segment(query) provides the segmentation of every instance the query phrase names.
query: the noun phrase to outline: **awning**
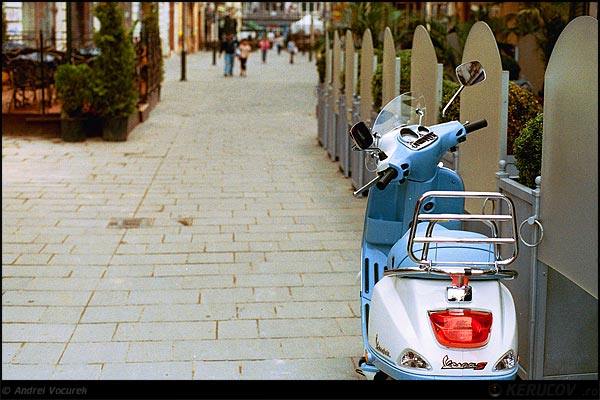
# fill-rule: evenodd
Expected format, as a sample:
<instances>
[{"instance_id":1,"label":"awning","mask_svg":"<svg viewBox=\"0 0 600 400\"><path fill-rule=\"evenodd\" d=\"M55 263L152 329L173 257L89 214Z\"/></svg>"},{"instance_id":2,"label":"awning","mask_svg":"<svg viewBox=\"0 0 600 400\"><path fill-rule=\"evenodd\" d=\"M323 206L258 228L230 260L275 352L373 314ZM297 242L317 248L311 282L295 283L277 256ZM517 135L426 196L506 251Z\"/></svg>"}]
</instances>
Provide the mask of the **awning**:
<instances>
[{"instance_id":1,"label":"awning","mask_svg":"<svg viewBox=\"0 0 600 400\"><path fill-rule=\"evenodd\" d=\"M267 29L263 26L254 21L252 21L251 20L243 23L242 30L257 31L266 31Z\"/></svg>"}]
</instances>

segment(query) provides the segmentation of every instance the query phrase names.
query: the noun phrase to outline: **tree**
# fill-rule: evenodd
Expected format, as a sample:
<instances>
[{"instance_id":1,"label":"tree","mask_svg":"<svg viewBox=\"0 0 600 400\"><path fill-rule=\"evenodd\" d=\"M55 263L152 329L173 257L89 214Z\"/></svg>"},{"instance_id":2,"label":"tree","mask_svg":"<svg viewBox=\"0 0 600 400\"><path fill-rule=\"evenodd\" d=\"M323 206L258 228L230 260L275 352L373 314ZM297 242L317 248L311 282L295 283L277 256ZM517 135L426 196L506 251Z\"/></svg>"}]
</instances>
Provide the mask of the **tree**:
<instances>
[{"instance_id":1,"label":"tree","mask_svg":"<svg viewBox=\"0 0 600 400\"><path fill-rule=\"evenodd\" d=\"M373 2L369 3L361 2L350 2L342 11L340 17L340 21L334 24L333 29L338 31L343 35L349 28L358 40L362 39L364 33L368 28L373 36L373 44L375 48L382 47L383 35L385 28L389 27L396 43L405 42L409 33L412 35L412 30L410 30L404 12L396 8L393 3L387 2Z\"/></svg>"},{"instance_id":2,"label":"tree","mask_svg":"<svg viewBox=\"0 0 600 400\"><path fill-rule=\"evenodd\" d=\"M571 6L571 2L526 2L527 6L515 14L507 15L507 22L514 22L514 27L508 30L520 37L532 34L541 50L546 64L549 60L555 44L563 30L569 22Z\"/></svg>"}]
</instances>

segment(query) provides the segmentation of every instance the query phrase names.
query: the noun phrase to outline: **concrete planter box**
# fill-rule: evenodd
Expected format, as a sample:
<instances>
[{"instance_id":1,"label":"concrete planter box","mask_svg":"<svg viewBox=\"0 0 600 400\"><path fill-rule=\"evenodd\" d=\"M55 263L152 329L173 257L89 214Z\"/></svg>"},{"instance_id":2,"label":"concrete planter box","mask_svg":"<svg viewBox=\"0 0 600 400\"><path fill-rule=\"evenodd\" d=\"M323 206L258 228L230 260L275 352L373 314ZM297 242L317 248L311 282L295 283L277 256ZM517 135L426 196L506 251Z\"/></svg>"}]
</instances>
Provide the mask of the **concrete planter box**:
<instances>
[{"instance_id":1,"label":"concrete planter box","mask_svg":"<svg viewBox=\"0 0 600 400\"><path fill-rule=\"evenodd\" d=\"M517 271L520 275L514 280L504 282L513 295L517 312L520 363L519 376L524 379L597 379L598 351L598 302L595 298L558 271L544 264L538 257L537 243L540 238L539 230L525 222L531 216L539 216L540 188L532 189L521 184L511 177L505 167L497 175L497 190L511 199L514 204L518 227L523 224L520 234L519 255L517 260L508 267Z\"/></svg>"},{"instance_id":2,"label":"concrete planter box","mask_svg":"<svg viewBox=\"0 0 600 400\"><path fill-rule=\"evenodd\" d=\"M323 82L316 87L317 92L318 102L316 108L316 112L318 123L318 138L319 144L325 148L327 141L327 111L327 87Z\"/></svg>"}]
</instances>

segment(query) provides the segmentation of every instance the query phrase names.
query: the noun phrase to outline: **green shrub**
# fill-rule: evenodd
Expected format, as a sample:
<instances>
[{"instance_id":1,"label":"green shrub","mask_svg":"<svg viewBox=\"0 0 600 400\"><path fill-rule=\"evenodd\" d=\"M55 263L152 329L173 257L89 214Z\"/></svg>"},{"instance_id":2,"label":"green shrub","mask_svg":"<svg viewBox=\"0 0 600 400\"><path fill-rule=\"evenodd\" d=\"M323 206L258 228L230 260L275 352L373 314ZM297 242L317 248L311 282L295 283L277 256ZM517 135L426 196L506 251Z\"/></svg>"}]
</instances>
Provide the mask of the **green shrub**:
<instances>
[{"instance_id":1,"label":"green shrub","mask_svg":"<svg viewBox=\"0 0 600 400\"><path fill-rule=\"evenodd\" d=\"M326 60L325 49L321 50L323 51L317 53L316 56L316 65L320 83L325 83L326 75Z\"/></svg>"},{"instance_id":2,"label":"green shrub","mask_svg":"<svg viewBox=\"0 0 600 400\"><path fill-rule=\"evenodd\" d=\"M373 110L377 113L383 108L382 101L382 63L378 63L372 79L371 86L373 101Z\"/></svg>"},{"instance_id":3,"label":"green shrub","mask_svg":"<svg viewBox=\"0 0 600 400\"><path fill-rule=\"evenodd\" d=\"M325 83L326 75L326 44L325 35L320 35L314 44L314 47L316 62L315 62L319 78L319 83Z\"/></svg>"},{"instance_id":4,"label":"green shrub","mask_svg":"<svg viewBox=\"0 0 600 400\"><path fill-rule=\"evenodd\" d=\"M543 114L541 113L527 122L514 142L514 149L515 165L519 171L519 175L518 182L531 188L535 188L535 178L541 174L542 143L543 127Z\"/></svg>"},{"instance_id":5,"label":"green shrub","mask_svg":"<svg viewBox=\"0 0 600 400\"><path fill-rule=\"evenodd\" d=\"M406 50L401 50L397 52L397 57L400 57L401 67L400 74L401 78L400 87L400 91L399 89L400 94L410 91L410 85L411 67L410 69L411 63L411 49L404 49Z\"/></svg>"},{"instance_id":6,"label":"green shrub","mask_svg":"<svg viewBox=\"0 0 600 400\"><path fill-rule=\"evenodd\" d=\"M534 118L543 111L543 106L534 94L509 80L508 116L507 127L507 154L513 155L514 140L518 137L521 130L528 121ZM455 99L446 112L444 117L441 116L441 112L452 96L461 85L450 80L443 80L442 97L440 107L439 116L440 122L445 122L460 119L460 95Z\"/></svg>"},{"instance_id":7,"label":"green shrub","mask_svg":"<svg viewBox=\"0 0 600 400\"><path fill-rule=\"evenodd\" d=\"M62 102L61 109L63 116L76 117L80 117L84 115L88 107L91 100L91 90L89 85L91 76L91 68L86 64L73 65L71 64L62 64L57 69L55 76L55 84L58 96Z\"/></svg>"},{"instance_id":8,"label":"green shrub","mask_svg":"<svg viewBox=\"0 0 600 400\"><path fill-rule=\"evenodd\" d=\"M456 120L460 120L460 96L454 99L453 103L448 107L444 116L442 116L442 110L450 100L459 88L460 84L456 82L450 80L444 79L442 86L442 96L439 109L438 118L440 123L452 121Z\"/></svg>"},{"instance_id":9,"label":"green shrub","mask_svg":"<svg viewBox=\"0 0 600 400\"><path fill-rule=\"evenodd\" d=\"M375 50L375 55L377 55L377 65L371 85L373 100L373 107L374 111L379 112L384 105L382 104L382 77L383 61L382 63L383 53L381 50ZM396 53L396 57L400 57L400 83L399 94L405 93L410 91L411 57L411 49L404 49L406 50L401 50Z\"/></svg>"},{"instance_id":10,"label":"green shrub","mask_svg":"<svg viewBox=\"0 0 600 400\"><path fill-rule=\"evenodd\" d=\"M534 94L511 81L509 81L508 115L507 134L507 154L514 154L514 141L519 135L522 129L527 122L534 118L543 111L543 106Z\"/></svg>"},{"instance_id":11,"label":"green shrub","mask_svg":"<svg viewBox=\"0 0 600 400\"><path fill-rule=\"evenodd\" d=\"M94 35L94 42L101 52L94 60L92 68L93 74L92 88L93 92L93 109L99 116L108 118L129 116L135 111L138 95L136 87L136 55L130 34L124 25L124 14L122 6L117 2L101 2L94 7L94 14L100 22L100 29Z\"/></svg>"},{"instance_id":12,"label":"green shrub","mask_svg":"<svg viewBox=\"0 0 600 400\"><path fill-rule=\"evenodd\" d=\"M543 106L535 95L526 89L521 87L512 81L509 81L508 106L507 137L507 153L510 155L514 154L514 142L527 122L534 118L543 111ZM460 84L450 80L444 79L442 87L442 96L439 113L439 122L445 122L455 120L460 120L460 95L455 99L446 112L443 118L441 112L450 99L459 88ZM378 57L378 64L372 80L373 108L374 112L379 112L384 105L382 105L382 54L381 50L376 49L375 53ZM410 91L410 73L411 49L397 51L397 56L401 58L401 81L399 94Z\"/></svg>"}]
</instances>

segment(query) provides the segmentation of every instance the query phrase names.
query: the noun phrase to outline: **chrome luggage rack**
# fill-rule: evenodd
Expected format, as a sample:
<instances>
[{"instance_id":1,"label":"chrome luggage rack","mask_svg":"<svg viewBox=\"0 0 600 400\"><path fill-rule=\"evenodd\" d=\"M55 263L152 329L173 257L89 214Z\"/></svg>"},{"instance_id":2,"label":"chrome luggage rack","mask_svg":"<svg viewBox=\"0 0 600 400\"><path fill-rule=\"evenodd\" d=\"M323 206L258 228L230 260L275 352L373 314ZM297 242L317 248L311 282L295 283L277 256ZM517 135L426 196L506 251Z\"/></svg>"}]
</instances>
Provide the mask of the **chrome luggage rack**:
<instances>
[{"instance_id":1,"label":"chrome luggage rack","mask_svg":"<svg viewBox=\"0 0 600 400\"><path fill-rule=\"evenodd\" d=\"M501 268L515 261L518 254L517 230L514 212L514 205L511 199L497 192L449 191L430 191L423 194L415 205L407 246L408 257L418 266L406 267L384 271L384 276L413 275L417 273L422 273L451 276L459 275L472 277L493 275L497 278L513 279L518 275L516 271ZM489 262L465 260L457 261L432 260L427 259L431 243L489 244L493 246L494 260ZM423 212L423 204L427 205L434 198L465 198L483 199L482 214L439 214ZM432 236L435 224L447 221L480 221L488 225L491 229L491 237L462 237ZM500 254L501 245L512 245L512 254L507 258L503 259ZM416 228L419 223L429 221L424 236L416 236ZM509 234L499 238L499 223L509 224ZM503 214L493 214L501 201L506 205L507 212ZM415 243L422 243L421 257L415 255ZM492 205L492 214L485 214L486 207L489 201Z\"/></svg>"}]
</instances>

